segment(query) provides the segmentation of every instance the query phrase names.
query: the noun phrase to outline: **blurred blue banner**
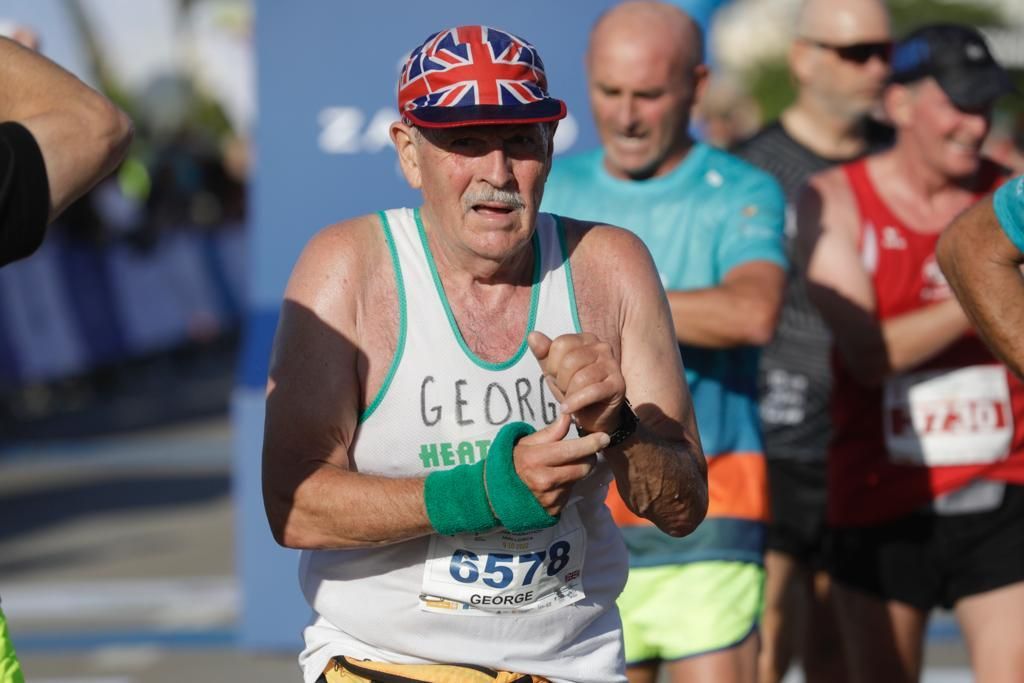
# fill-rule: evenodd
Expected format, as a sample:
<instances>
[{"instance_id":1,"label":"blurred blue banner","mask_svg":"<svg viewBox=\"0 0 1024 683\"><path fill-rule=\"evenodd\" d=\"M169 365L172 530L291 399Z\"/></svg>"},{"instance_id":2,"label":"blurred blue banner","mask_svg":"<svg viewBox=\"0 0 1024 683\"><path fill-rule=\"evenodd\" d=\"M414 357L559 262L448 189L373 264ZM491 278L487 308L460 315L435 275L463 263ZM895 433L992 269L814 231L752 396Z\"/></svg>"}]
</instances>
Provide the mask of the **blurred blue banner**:
<instances>
[{"instance_id":1,"label":"blurred blue banner","mask_svg":"<svg viewBox=\"0 0 1024 683\"><path fill-rule=\"evenodd\" d=\"M250 309L240 385L234 400L237 460L235 473L239 547L237 554L244 598L241 644L253 648L299 647L300 630L311 614L298 589L297 554L276 547L269 532L260 495L260 455L267 362L278 311L287 277L304 243L321 227L345 218L393 207L419 205L419 198L400 177L387 126L397 118L395 99L398 70L407 52L435 31L454 25L483 23L507 30L537 45L546 66L552 94L567 101L570 116L559 125L555 153L583 151L598 144L587 105L583 61L588 31L599 14L613 3L609 0L573 0L555 3L532 0L501 4L462 0L425 4L390 1L367 3L282 3L271 0L256 0L259 118L255 135L256 165L251 203L253 228L250 244ZM706 14L721 0L695 0Z\"/></svg>"}]
</instances>

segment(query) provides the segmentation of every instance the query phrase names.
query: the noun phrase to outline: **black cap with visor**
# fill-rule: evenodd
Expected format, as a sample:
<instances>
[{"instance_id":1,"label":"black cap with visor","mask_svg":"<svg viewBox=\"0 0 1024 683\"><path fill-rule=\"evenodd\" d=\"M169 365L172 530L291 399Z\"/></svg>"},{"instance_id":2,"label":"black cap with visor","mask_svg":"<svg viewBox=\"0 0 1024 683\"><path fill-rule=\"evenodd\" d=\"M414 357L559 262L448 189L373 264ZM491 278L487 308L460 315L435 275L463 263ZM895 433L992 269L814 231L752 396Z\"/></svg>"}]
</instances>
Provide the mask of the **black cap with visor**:
<instances>
[{"instance_id":1,"label":"black cap with visor","mask_svg":"<svg viewBox=\"0 0 1024 683\"><path fill-rule=\"evenodd\" d=\"M976 30L967 26L952 24L933 24L913 31L896 45L892 55L890 83L909 83L932 76L952 102L960 109L972 110L991 105L998 97L1016 90L1008 73L993 57L983 36Z\"/></svg>"}]
</instances>

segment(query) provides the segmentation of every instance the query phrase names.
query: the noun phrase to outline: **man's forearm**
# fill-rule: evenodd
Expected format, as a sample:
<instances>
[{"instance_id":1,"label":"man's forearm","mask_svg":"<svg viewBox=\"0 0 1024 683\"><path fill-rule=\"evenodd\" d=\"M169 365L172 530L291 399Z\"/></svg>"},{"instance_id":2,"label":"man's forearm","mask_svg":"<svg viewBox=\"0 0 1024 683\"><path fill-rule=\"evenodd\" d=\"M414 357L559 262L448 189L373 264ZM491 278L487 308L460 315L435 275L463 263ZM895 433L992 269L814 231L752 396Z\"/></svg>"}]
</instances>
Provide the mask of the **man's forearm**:
<instances>
[{"instance_id":1,"label":"man's forearm","mask_svg":"<svg viewBox=\"0 0 1024 683\"><path fill-rule=\"evenodd\" d=\"M878 386L890 375L910 370L940 353L963 336L970 328L966 317L955 300L948 300L925 308L915 310L878 322L873 313L857 308L855 314L852 307L846 311L841 325L834 311L828 311L825 317L829 322L844 364L855 380L866 386ZM861 320L855 324L849 324L856 318Z\"/></svg>"},{"instance_id":2,"label":"man's forearm","mask_svg":"<svg viewBox=\"0 0 1024 683\"><path fill-rule=\"evenodd\" d=\"M684 536L692 532L705 517L708 506L707 466L699 441L677 441L661 438L640 424L636 433L622 445L605 449L605 456L613 470L620 495L634 513L650 520L663 531L674 536Z\"/></svg>"},{"instance_id":3,"label":"man's forearm","mask_svg":"<svg viewBox=\"0 0 1024 683\"><path fill-rule=\"evenodd\" d=\"M9 40L0 38L0 121L18 121L30 131L41 149L46 165L51 203L50 220L114 169L126 153L133 131L131 120L105 97L53 62Z\"/></svg>"},{"instance_id":4,"label":"man's forearm","mask_svg":"<svg viewBox=\"0 0 1024 683\"><path fill-rule=\"evenodd\" d=\"M295 477L292 487L264 480L264 499L268 517L275 539L283 546L301 549L335 549L380 546L434 533L428 518L424 501L424 480L416 478L391 478L365 475L322 464L312 467L307 476Z\"/></svg>"},{"instance_id":5,"label":"man's forearm","mask_svg":"<svg viewBox=\"0 0 1024 683\"><path fill-rule=\"evenodd\" d=\"M4 95L0 100L0 120L21 120L62 108L61 101L64 97L77 94L88 87L72 74L48 59L8 38L0 37L0 82Z\"/></svg>"},{"instance_id":6,"label":"man's forearm","mask_svg":"<svg viewBox=\"0 0 1024 683\"><path fill-rule=\"evenodd\" d=\"M1024 377L1024 337L1021 333L1024 328L1024 280L1018 264L989 261L976 266L985 270L983 277L977 278L980 282L976 286L966 287L957 282L950 281L964 306L965 311L982 337L999 357L1006 364L1019 376Z\"/></svg>"},{"instance_id":7,"label":"man's forearm","mask_svg":"<svg viewBox=\"0 0 1024 683\"><path fill-rule=\"evenodd\" d=\"M999 358L1020 376L1024 376L1024 340L1020 333L1024 325L1024 278L1020 270L1024 255L1004 231L995 213L994 199L980 202L956 219L940 239L936 252L937 259L948 281L961 303L964 311L982 337Z\"/></svg>"},{"instance_id":8,"label":"man's forearm","mask_svg":"<svg viewBox=\"0 0 1024 683\"><path fill-rule=\"evenodd\" d=\"M970 328L968 321L956 300L948 300L929 307L898 316L883 322L882 329L889 360L889 371L893 373L901 372L919 365L940 353L963 336Z\"/></svg>"},{"instance_id":9,"label":"man's forearm","mask_svg":"<svg viewBox=\"0 0 1024 683\"><path fill-rule=\"evenodd\" d=\"M727 283L717 287L686 291L673 290L667 292L677 338L680 343L707 348L730 348L738 346L762 346L770 341L773 334L778 308L762 297L752 296L745 292L737 291Z\"/></svg>"}]
</instances>

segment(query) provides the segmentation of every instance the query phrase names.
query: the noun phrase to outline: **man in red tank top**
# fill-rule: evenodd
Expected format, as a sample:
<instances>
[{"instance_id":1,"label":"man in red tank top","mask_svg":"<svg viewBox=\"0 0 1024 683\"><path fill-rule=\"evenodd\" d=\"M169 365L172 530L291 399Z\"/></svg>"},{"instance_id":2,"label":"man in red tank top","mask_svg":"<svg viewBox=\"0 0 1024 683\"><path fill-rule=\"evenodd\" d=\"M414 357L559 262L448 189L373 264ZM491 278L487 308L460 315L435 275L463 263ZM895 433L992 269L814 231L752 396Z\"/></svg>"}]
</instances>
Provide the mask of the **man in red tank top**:
<instances>
[{"instance_id":1,"label":"man in red tank top","mask_svg":"<svg viewBox=\"0 0 1024 683\"><path fill-rule=\"evenodd\" d=\"M1024 632L1019 623L1024 610L1024 385L992 356L974 333L935 261L935 246L942 231L954 217L1004 180L1004 171L980 156L994 100L1013 88L1005 71L994 61L980 33L962 26L935 25L916 30L895 48L884 104L898 135L892 149L812 177L797 206L798 247L807 272L808 292L834 334L833 438L829 451L829 521L836 533L826 563L836 585L836 605L848 654L851 680L865 683L915 681L920 676L924 630L932 607L955 608L979 681L1017 681L1024 670Z\"/></svg>"}]
</instances>

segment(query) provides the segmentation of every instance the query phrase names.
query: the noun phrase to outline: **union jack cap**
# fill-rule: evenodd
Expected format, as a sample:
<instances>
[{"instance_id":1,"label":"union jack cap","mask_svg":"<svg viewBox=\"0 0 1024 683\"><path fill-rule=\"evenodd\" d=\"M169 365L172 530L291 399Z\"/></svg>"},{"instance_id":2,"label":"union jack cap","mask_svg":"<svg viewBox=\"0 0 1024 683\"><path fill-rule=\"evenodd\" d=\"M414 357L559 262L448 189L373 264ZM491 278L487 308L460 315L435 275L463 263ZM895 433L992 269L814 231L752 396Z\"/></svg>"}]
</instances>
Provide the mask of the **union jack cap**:
<instances>
[{"instance_id":1,"label":"union jack cap","mask_svg":"<svg viewBox=\"0 0 1024 683\"><path fill-rule=\"evenodd\" d=\"M549 96L543 63L536 49L526 41L507 32L485 26L475 25L452 28L433 34L410 54L401 71L398 90L398 110L405 120L421 127L440 128L472 125L530 123L560 120L566 116L566 104Z\"/></svg>"}]
</instances>

